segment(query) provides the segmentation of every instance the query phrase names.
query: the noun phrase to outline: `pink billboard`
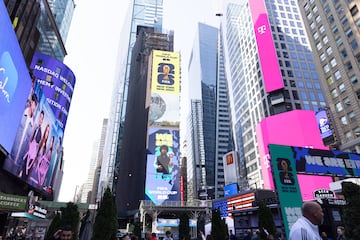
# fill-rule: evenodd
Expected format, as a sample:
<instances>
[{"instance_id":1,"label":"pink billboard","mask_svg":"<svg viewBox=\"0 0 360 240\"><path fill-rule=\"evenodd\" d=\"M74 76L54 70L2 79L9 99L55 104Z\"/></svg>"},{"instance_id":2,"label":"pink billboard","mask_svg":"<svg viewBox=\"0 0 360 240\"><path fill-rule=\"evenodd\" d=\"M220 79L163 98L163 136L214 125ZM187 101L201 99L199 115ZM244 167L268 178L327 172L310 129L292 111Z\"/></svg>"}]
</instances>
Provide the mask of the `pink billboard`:
<instances>
[{"instance_id":1,"label":"pink billboard","mask_svg":"<svg viewBox=\"0 0 360 240\"><path fill-rule=\"evenodd\" d=\"M266 11L264 0L249 0L249 4L253 22L255 35L258 49L258 53L260 61L263 76L265 87L267 93L284 88L283 81L281 74L280 67L279 67L273 40L272 38L272 34Z\"/></svg>"},{"instance_id":2,"label":"pink billboard","mask_svg":"<svg viewBox=\"0 0 360 240\"><path fill-rule=\"evenodd\" d=\"M258 142L259 153L261 158L261 165L264 184L264 188L274 190L274 185L271 172L270 158L268 146L270 144L274 144L304 147L328 150L329 148L323 145L323 141L319 132L317 123L314 111L306 110L294 110L292 111L279 114L263 119L258 125L256 131Z\"/></svg>"},{"instance_id":3,"label":"pink billboard","mask_svg":"<svg viewBox=\"0 0 360 240\"><path fill-rule=\"evenodd\" d=\"M321 189L325 189L330 190L330 183L333 182L332 178L331 176L327 176L309 175L297 174L297 176L301 192L301 194L303 201L315 200L314 193L315 191Z\"/></svg>"}]
</instances>

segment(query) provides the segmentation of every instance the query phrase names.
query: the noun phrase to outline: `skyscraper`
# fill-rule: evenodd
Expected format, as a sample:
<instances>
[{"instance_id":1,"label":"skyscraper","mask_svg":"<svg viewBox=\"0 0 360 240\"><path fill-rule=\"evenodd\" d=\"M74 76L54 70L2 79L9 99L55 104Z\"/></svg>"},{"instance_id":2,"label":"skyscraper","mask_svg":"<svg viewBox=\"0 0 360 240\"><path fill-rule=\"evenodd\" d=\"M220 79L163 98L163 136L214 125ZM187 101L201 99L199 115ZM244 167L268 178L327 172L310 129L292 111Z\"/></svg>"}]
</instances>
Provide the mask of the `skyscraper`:
<instances>
[{"instance_id":1,"label":"skyscraper","mask_svg":"<svg viewBox=\"0 0 360 240\"><path fill-rule=\"evenodd\" d=\"M143 26L154 27L157 31L162 29L163 5L163 0L133 0L129 7L128 15L125 21L121 35L123 37L119 47L119 55L117 65L117 72L114 81L112 100L112 104L110 110L109 125L104 148L104 157L99 184L99 191L108 186L115 191L114 180L118 175L121 151L121 145L127 104L128 90L132 49L136 41L137 29L138 26Z\"/></svg>"},{"instance_id":2,"label":"skyscraper","mask_svg":"<svg viewBox=\"0 0 360 240\"><path fill-rule=\"evenodd\" d=\"M224 28L224 40L226 48L226 61L229 66L228 76L231 93L232 119L236 149L240 154L240 159L246 168L246 172L241 174L248 180L249 186L262 187L263 183L260 166L260 157L258 152L256 136L256 125L263 119L269 116L297 109L316 110L326 106L318 74L299 9L295 1L244 1L229 1L225 9L222 24ZM257 41L257 36L268 33L267 41ZM256 20L260 19L259 15L263 17L262 21L268 24L269 29L264 25L258 26Z\"/></svg>"},{"instance_id":3,"label":"skyscraper","mask_svg":"<svg viewBox=\"0 0 360 240\"><path fill-rule=\"evenodd\" d=\"M360 114L360 107L359 103L360 95L360 86L359 82L360 74L360 69L359 65L360 61L360 34L359 30L360 24L360 15L359 10L360 6L358 1L305 1L298 1L306 27L314 54L315 60L322 83L327 101L331 119L335 122L338 147L342 150L360 152Z\"/></svg>"},{"instance_id":4,"label":"skyscraper","mask_svg":"<svg viewBox=\"0 0 360 240\"><path fill-rule=\"evenodd\" d=\"M187 160L188 198L214 198L216 193L217 197L222 195L222 188L224 184L224 178L222 164L222 156L227 152L229 147L230 127L227 93L227 87L225 75L222 43L218 41L218 29L213 27L199 22L189 62L189 82L190 110L188 120L188 128L186 154Z\"/></svg>"}]
</instances>

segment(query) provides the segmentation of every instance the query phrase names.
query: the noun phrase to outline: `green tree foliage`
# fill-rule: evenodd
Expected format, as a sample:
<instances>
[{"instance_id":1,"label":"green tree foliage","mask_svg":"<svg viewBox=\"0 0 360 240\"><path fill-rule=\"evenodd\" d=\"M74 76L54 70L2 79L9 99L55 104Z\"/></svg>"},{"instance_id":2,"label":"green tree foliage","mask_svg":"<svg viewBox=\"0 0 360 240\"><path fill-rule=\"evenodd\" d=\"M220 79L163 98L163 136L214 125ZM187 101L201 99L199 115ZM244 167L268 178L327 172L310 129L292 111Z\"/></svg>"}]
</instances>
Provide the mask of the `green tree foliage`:
<instances>
[{"instance_id":1,"label":"green tree foliage","mask_svg":"<svg viewBox=\"0 0 360 240\"><path fill-rule=\"evenodd\" d=\"M189 221L189 217L187 213L181 213L180 217L178 218L180 219L179 224L179 234L180 240L183 237L185 237L186 240L190 240L190 232Z\"/></svg>"},{"instance_id":2,"label":"green tree foliage","mask_svg":"<svg viewBox=\"0 0 360 240\"><path fill-rule=\"evenodd\" d=\"M68 203L67 203L66 207L61 207L60 209L60 213L56 213L56 214L50 226L45 239L50 239L56 231L60 229L62 227L68 225L72 227L73 235L73 240L77 239L79 222L79 213L77 205L71 202L70 202Z\"/></svg>"},{"instance_id":3,"label":"green tree foliage","mask_svg":"<svg viewBox=\"0 0 360 240\"><path fill-rule=\"evenodd\" d=\"M105 192L100 206L97 213L93 227L93 233L92 240L115 240L118 227L117 216L117 211L114 197L112 193L108 187Z\"/></svg>"},{"instance_id":4,"label":"green tree foliage","mask_svg":"<svg viewBox=\"0 0 360 240\"><path fill-rule=\"evenodd\" d=\"M259 209L258 210L258 221L259 229L261 233L261 239L267 239L267 235L264 230L266 230L268 233L269 234L275 235L276 231L276 226L274 221L272 212L271 211L264 202L260 201L258 204Z\"/></svg>"},{"instance_id":5,"label":"green tree foliage","mask_svg":"<svg viewBox=\"0 0 360 240\"><path fill-rule=\"evenodd\" d=\"M54 234L61 226L61 216L60 212L56 212L55 215L55 216L52 221L47 232L46 233L45 240L47 240L51 239Z\"/></svg>"},{"instance_id":6,"label":"green tree foliage","mask_svg":"<svg viewBox=\"0 0 360 240\"><path fill-rule=\"evenodd\" d=\"M224 219L221 219L220 212L218 209L213 209L212 212L212 217L211 234L214 240L223 240L227 239L228 235L227 226Z\"/></svg>"},{"instance_id":7,"label":"green tree foliage","mask_svg":"<svg viewBox=\"0 0 360 240\"><path fill-rule=\"evenodd\" d=\"M351 182L342 182L342 192L345 198L346 202L346 206L344 207L343 214L343 219L345 230L345 235L347 240L355 240L359 239L360 233L360 186Z\"/></svg>"}]
</instances>

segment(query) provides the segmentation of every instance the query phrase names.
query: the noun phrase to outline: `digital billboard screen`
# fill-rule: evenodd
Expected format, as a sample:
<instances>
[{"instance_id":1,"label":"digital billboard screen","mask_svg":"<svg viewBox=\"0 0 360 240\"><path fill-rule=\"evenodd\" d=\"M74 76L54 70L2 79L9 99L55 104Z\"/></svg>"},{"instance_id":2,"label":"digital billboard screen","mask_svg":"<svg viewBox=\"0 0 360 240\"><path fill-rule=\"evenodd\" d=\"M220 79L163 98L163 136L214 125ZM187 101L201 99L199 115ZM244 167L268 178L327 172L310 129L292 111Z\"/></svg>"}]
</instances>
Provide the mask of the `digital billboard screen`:
<instances>
[{"instance_id":1,"label":"digital billboard screen","mask_svg":"<svg viewBox=\"0 0 360 240\"><path fill-rule=\"evenodd\" d=\"M24 108L31 86L31 79L24 60L23 55L19 46L17 38L15 34L7 11L3 1L0 1L0 30L1 34L0 41L0 124L0 149L4 149L7 153L10 152L16 135L18 125L22 116L24 113Z\"/></svg>"},{"instance_id":2,"label":"digital billboard screen","mask_svg":"<svg viewBox=\"0 0 360 240\"><path fill-rule=\"evenodd\" d=\"M258 51L265 87L267 93L284 88L282 77L279 66L274 43L272 37L272 33L265 6L264 0L249 0L249 5L254 26L254 29Z\"/></svg>"},{"instance_id":3,"label":"digital billboard screen","mask_svg":"<svg viewBox=\"0 0 360 240\"><path fill-rule=\"evenodd\" d=\"M180 201L180 172L179 161L180 157L179 144L179 131L171 129L149 128L148 133L148 152L147 157L146 178L145 193L147 199L152 201L156 205L162 205L166 200L175 201Z\"/></svg>"},{"instance_id":4,"label":"digital billboard screen","mask_svg":"<svg viewBox=\"0 0 360 240\"><path fill-rule=\"evenodd\" d=\"M76 80L74 74L70 68L63 63L52 57L38 52L36 52L33 57L32 62L30 67L34 76L35 76L37 82L42 86L43 92L47 99L47 101L53 110L56 118L62 128L65 129L68 114Z\"/></svg>"},{"instance_id":5,"label":"digital billboard screen","mask_svg":"<svg viewBox=\"0 0 360 240\"><path fill-rule=\"evenodd\" d=\"M29 101L23 112L29 113L23 116L18 127L13 146L4 163L3 168L7 171L21 179L33 187L48 193L52 186L53 176L55 173L55 167L59 159L63 136L63 131L56 120L54 114L43 93L40 85L36 81L28 96Z\"/></svg>"}]
</instances>

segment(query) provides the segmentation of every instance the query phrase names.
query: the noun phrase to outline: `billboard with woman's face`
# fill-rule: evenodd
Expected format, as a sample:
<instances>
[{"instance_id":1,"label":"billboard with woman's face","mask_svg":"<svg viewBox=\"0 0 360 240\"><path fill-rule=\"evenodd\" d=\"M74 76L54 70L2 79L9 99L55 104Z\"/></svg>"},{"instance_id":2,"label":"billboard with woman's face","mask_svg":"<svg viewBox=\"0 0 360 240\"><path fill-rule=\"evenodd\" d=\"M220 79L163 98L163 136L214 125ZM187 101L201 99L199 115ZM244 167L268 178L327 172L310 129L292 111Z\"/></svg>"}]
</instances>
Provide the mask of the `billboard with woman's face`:
<instances>
[{"instance_id":1,"label":"billboard with woman's face","mask_svg":"<svg viewBox=\"0 0 360 240\"><path fill-rule=\"evenodd\" d=\"M59 157L59 152L61 148L63 136L63 131L56 120L54 114L43 93L40 85L35 82L34 86L28 95L28 101L23 112L28 114L23 116L18 127L13 146L4 164L4 169L34 187L45 192L52 193L46 190L50 188L47 184L51 183L52 177L54 173L54 168Z\"/></svg>"}]
</instances>

